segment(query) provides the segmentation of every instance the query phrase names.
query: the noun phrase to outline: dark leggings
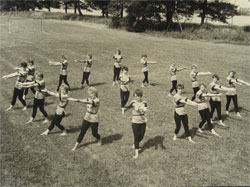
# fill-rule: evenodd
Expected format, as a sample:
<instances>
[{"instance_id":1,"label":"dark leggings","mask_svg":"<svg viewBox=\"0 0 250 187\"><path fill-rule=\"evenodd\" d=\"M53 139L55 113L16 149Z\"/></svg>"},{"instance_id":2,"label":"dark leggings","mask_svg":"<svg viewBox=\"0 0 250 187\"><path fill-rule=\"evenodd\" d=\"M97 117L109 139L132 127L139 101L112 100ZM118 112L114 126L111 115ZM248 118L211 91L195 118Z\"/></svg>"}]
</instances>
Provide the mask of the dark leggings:
<instances>
[{"instance_id":1,"label":"dark leggings","mask_svg":"<svg viewBox=\"0 0 250 187\"><path fill-rule=\"evenodd\" d=\"M14 88L13 95L12 99L11 104L13 107L15 105L17 97L18 97L18 98L23 105L26 106L26 103L24 99L23 98L23 94L24 90L19 90L21 89Z\"/></svg>"},{"instance_id":2,"label":"dark leggings","mask_svg":"<svg viewBox=\"0 0 250 187\"><path fill-rule=\"evenodd\" d=\"M70 86L68 82L67 81L67 75L62 75L60 74L59 80L59 84L57 90L58 92L59 90L59 89L62 83L63 80L64 82L69 88L70 90Z\"/></svg>"},{"instance_id":3,"label":"dark leggings","mask_svg":"<svg viewBox=\"0 0 250 187\"><path fill-rule=\"evenodd\" d=\"M213 127L211 123L210 117L210 113L208 108L201 110L199 110L200 115L202 120L199 125L199 128L203 128L202 127L205 123L207 120L207 125L208 125L210 132L213 128Z\"/></svg>"},{"instance_id":4,"label":"dark leggings","mask_svg":"<svg viewBox=\"0 0 250 187\"><path fill-rule=\"evenodd\" d=\"M182 123L183 124L186 135L188 138L190 135L190 133L188 125L188 117L185 113L185 115L178 115L175 111L174 115L174 119L176 124L176 128L174 132L176 135L178 134L181 127L181 121Z\"/></svg>"},{"instance_id":5,"label":"dark leggings","mask_svg":"<svg viewBox=\"0 0 250 187\"><path fill-rule=\"evenodd\" d=\"M128 91L122 91L120 88L120 94L121 102L121 106L123 109L126 104L129 98L130 92Z\"/></svg>"},{"instance_id":6,"label":"dark leggings","mask_svg":"<svg viewBox=\"0 0 250 187\"><path fill-rule=\"evenodd\" d=\"M83 75L81 83L83 86L85 81L86 81L86 83L89 87L89 79L88 81L90 73L91 72L83 72Z\"/></svg>"},{"instance_id":7,"label":"dark leggings","mask_svg":"<svg viewBox=\"0 0 250 187\"><path fill-rule=\"evenodd\" d=\"M62 120L65 115L64 112L62 115L57 115L56 113L48 129L50 131L54 128L55 124L60 130L63 130L61 131L65 130L64 126L60 124Z\"/></svg>"},{"instance_id":8,"label":"dark leggings","mask_svg":"<svg viewBox=\"0 0 250 187\"><path fill-rule=\"evenodd\" d=\"M195 100L196 96L196 94L199 90L199 87L194 87L193 90L194 94L191 100L193 100L191 101Z\"/></svg>"},{"instance_id":9,"label":"dark leggings","mask_svg":"<svg viewBox=\"0 0 250 187\"><path fill-rule=\"evenodd\" d=\"M132 123L132 128L134 136L134 143L135 149L139 149L139 144L143 138L145 133L146 127L146 123L140 123L142 124L136 123Z\"/></svg>"},{"instance_id":10,"label":"dark leggings","mask_svg":"<svg viewBox=\"0 0 250 187\"><path fill-rule=\"evenodd\" d=\"M116 68L114 65L114 70L113 81L117 81L116 80L118 81L119 79L121 68Z\"/></svg>"},{"instance_id":11,"label":"dark leggings","mask_svg":"<svg viewBox=\"0 0 250 187\"><path fill-rule=\"evenodd\" d=\"M32 117L35 118L36 116L38 106L39 108L39 109L42 113L44 116L44 117L48 117L48 115L44 108L44 103L45 99L38 99L34 98L33 109Z\"/></svg>"},{"instance_id":12,"label":"dark leggings","mask_svg":"<svg viewBox=\"0 0 250 187\"><path fill-rule=\"evenodd\" d=\"M32 88L27 88L24 90L24 93L25 97L28 93L28 90L30 89L34 95L36 91L35 91L34 87L30 87Z\"/></svg>"},{"instance_id":13,"label":"dark leggings","mask_svg":"<svg viewBox=\"0 0 250 187\"><path fill-rule=\"evenodd\" d=\"M142 73L144 73L144 78L143 83L147 83L148 84L149 83L148 78L148 71Z\"/></svg>"},{"instance_id":14,"label":"dark leggings","mask_svg":"<svg viewBox=\"0 0 250 187\"><path fill-rule=\"evenodd\" d=\"M170 91L171 94L175 89L176 94L177 92L177 86L176 88L177 84L177 80L173 80L172 83L172 87Z\"/></svg>"},{"instance_id":15,"label":"dark leggings","mask_svg":"<svg viewBox=\"0 0 250 187\"><path fill-rule=\"evenodd\" d=\"M77 139L77 142L80 143L81 143L81 142L89 127L91 127L92 133L92 134L96 139L100 140L100 135L98 133L98 126L99 126L98 122L90 122L86 120L83 120L82 125L81 131Z\"/></svg>"},{"instance_id":16,"label":"dark leggings","mask_svg":"<svg viewBox=\"0 0 250 187\"><path fill-rule=\"evenodd\" d=\"M211 109L210 116L211 120L213 117L213 115L216 108L216 110L218 115L218 119L221 120L222 119L221 114L221 101L213 101L211 98L209 101Z\"/></svg>"},{"instance_id":17,"label":"dark leggings","mask_svg":"<svg viewBox=\"0 0 250 187\"><path fill-rule=\"evenodd\" d=\"M231 95L226 95L227 102L226 105L226 110L227 112L229 110L229 106L232 99L233 100L234 108L235 106L235 111L236 113L239 112L238 106L237 95L229 96Z\"/></svg>"}]
</instances>

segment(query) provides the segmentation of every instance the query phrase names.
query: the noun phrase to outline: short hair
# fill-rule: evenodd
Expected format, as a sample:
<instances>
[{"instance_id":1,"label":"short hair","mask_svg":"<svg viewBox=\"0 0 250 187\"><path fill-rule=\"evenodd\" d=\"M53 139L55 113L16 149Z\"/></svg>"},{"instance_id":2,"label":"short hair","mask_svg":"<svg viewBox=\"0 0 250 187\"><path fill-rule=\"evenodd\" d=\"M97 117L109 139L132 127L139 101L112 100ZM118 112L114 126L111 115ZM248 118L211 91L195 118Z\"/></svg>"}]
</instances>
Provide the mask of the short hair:
<instances>
[{"instance_id":1,"label":"short hair","mask_svg":"<svg viewBox=\"0 0 250 187\"><path fill-rule=\"evenodd\" d=\"M236 73L236 71L232 70L230 70L228 74L230 74L232 72L234 76Z\"/></svg>"},{"instance_id":2,"label":"short hair","mask_svg":"<svg viewBox=\"0 0 250 187\"><path fill-rule=\"evenodd\" d=\"M32 59L28 59L28 61L27 62L32 64L33 66L34 64L34 60Z\"/></svg>"},{"instance_id":3,"label":"short hair","mask_svg":"<svg viewBox=\"0 0 250 187\"><path fill-rule=\"evenodd\" d=\"M67 59L65 55L62 55L63 60L64 59Z\"/></svg>"},{"instance_id":4,"label":"short hair","mask_svg":"<svg viewBox=\"0 0 250 187\"><path fill-rule=\"evenodd\" d=\"M202 86L206 87L206 85L203 81L202 83L201 81L200 86Z\"/></svg>"},{"instance_id":5,"label":"short hair","mask_svg":"<svg viewBox=\"0 0 250 187\"><path fill-rule=\"evenodd\" d=\"M88 55L91 60L92 58L92 54L91 53L87 53L87 57Z\"/></svg>"},{"instance_id":6,"label":"short hair","mask_svg":"<svg viewBox=\"0 0 250 187\"><path fill-rule=\"evenodd\" d=\"M121 54L121 51L118 47L117 50L118 54Z\"/></svg>"},{"instance_id":7,"label":"short hair","mask_svg":"<svg viewBox=\"0 0 250 187\"><path fill-rule=\"evenodd\" d=\"M27 63L26 62L22 62L21 65L21 67L26 68L27 67Z\"/></svg>"},{"instance_id":8,"label":"short hair","mask_svg":"<svg viewBox=\"0 0 250 187\"><path fill-rule=\"evenodd\" d=\"M212 78L216 78L218 81L220 79L218 75L217 74L213 74L212 77Z\"/></svg>"},{"instance_id":9,"label":"short hair","mask_svg":"<svg viewBox=\"0 0 250 187\"><path fill-rule=\"evenodd\" d=\"M44 78L44 74L41 72L37 71L36 74L37 75L42 78Z\"/></svg>"},{"instance_id":10,"label":"short hair","mask_svg":"<svg viewBox=\"0 0 250 187\"><path fill-rule=\"evenodd\" d=\"M147 58L147 55L146 54L142 54L141 57L142 59L143 57Z\"/></svg>"},{"instance_id":11,"label":"short hair","mask_svg":"<svg viewBox=\"0 0 250 187\"><path fill-rule=\"evenodd\" d=\"M196 64L192 64L191 67L191 69L196 68L197 68L197 65Z\"/></svg>"},{"instance_id":12,"label":"short hair","mask_svg":"<svg viewBox=\"0 0 250 187\"><path fill-rule=\"evenodd\" d=\"M177 87L177 89L181 88L179 89L184 89L184 84L178 84Z\"/></svg>"},{"instance_id":13,"label":"short hair","mask_svg":"<svg viewBox=\"0 0 250 187\"><path fill-rule=\"evenodd\" d=\"M136 96L141 97L143 96L143 91L139 89L136 89L134 93L134 97L136 94Z\"/></svg>"},{"instance_id":14,"label":"short hair","mask_svg":"<svg viewBox=\"0 0 250 187\"><path fill-rule=\"evenodd\" d=\"M122 69L122 71L125 71L123 70L128 71L128 67L127 66L123 66Z\"/></svg>"},{"instance_id":15,"label":"short hair","mask_svg":"<svg viewBox=\"0 0 250 187\"><path fill-rule=\"evenodd\" d=\"M94 93L97 98L98 96L98 90L94 87L89 87L88 90L88 92Z\"/></svg>"}]
</instances>

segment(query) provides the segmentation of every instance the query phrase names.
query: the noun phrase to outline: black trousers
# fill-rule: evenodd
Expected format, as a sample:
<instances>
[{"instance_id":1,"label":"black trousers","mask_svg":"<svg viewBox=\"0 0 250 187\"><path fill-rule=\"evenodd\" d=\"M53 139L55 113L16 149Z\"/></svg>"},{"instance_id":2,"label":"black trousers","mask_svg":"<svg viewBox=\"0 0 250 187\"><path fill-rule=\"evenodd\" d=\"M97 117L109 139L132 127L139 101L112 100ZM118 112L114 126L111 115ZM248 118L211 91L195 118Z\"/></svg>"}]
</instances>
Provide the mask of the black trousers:
<instances>
[{"instance_id":1,"label":"black trousers","mask_svg":"<svg viewBox=\"0 0 250 187\"><path fill-rule=\"evenodd\" d=\"M114 71L113 80L114 81L118 80L116 81L120 80L119 79L121 68L116 68L114 65L113 73Z\"/></svg>"},{"instance_id":2,"label":"black trousers","mask_svg":"<svg viewBox=\"0 0 250 187\"><path fill-rule=\"evenodd\" d=\"M44 117L48 117L48 115L44 108L44 103L45 99L38 99L34 98L33 109L32 117L35 118L36 116L37 111L38 107L39 109L42 113L44 116Z\"/></svg>"},{"instance_id":3,"label":"black trousers","mask_svg":"<svg viewBox=\"0 0 250 187\"><path fill-rule=\"evenodd\" d=\"M92 133L92 134L95 138L99 140L100 139L100 135L98 133L98 129L99 123L97 122L90 122L86 120L83 120L82 125L81 131L77 139L77 142L80 143L81 143L81 142L89 127L91 127Z\"/></svg>"},{"instance_id":4,"label":"black trousers","mask_svg":"<svg viewBox=\"0 0 250 187\"><path fill-rule=\"evenodd\" d=\"M83 85L86 80L86 83L89 87L89 79L88 81L90 73L91 72L83 72L83 75L81 83Z\"/></svg>"},{"instance_id":5,"label":"black trousers","mask_svg":"<svg viewBox=\"0 0 250 187\"><path fill-rule=\"evenodd\" d=\"M177 86L176 88L177 84L177 80L173 80L172 83L172 87L170 91L171 94L175 89L176 94L177 92Z\"/></svg>"},{"instance_id":6,"label":"black trousers","mask_svg":"<svg viewBox=\"0 0 250 187\"><path fill-rule=\"evenodd\" d=\"M221 120L222 119L221 114L221 101L214 101L210 98L209 102L210 104L211 109L210 116L211 120L213 117L213 115L216 108L216 110L218 115L218 119Z\"/></svg>"},{"instance_id":7,"label":"black trousers","mask_svg":"<svg viewBox=\"0 0 250 187\"><path fill-rule=\"evenodd\" d=\"M230 110L229 109L229 106L232 99L233 101L233 102L236 114L238 112L239 112L238 106L237 95L233 95L233 96L226 95L227 102L226 105L226 111Z\"/></svg>"},{"instance_id":8,"label":"black trousers","mask_svg":"<svg viewBox=\"0 0 250 187\"><path fill-rule=\"evenodd\" d=\"M194 87L193 90L194 94L191 100L193 100L191 101L195 100L196 96L196 94L199 90L199 87Z\"/></svg>"},{"instance_id":9,"label":"black trousers","mask_svg":"<svg viewBox=\"0 0 250 187\"><path fill-rule=\"evenodd\" d=\"M140 123L142 124L136 123L132 123L132 128L134 136L134 143L135 149L139 149L139 144L143 138L145 134L146 128L146 123Z\"/></svg>"},{"instance_id":10,"label":"black trousers","mask_svg":"<svg viewBox=\"0 0 250 187\"><path fill-rule=\"evenodd\" d=\"M199 125L199 128L203 128L202 127L205 123L206 121L209 128L210 131L211 129L212 131L213 127L211 123L210 117L210 113L208 108L201 110L199 110L200 115L202 120Z\"/></svg>"},{"instance_id":11,"label":"black trousers","mask_svg":"<svg viewBox=\"0 0 250 187\"><path fill-rule=\"evenodd\" d=\"M23 105L26 106L26 103L24 99L23 98L23 94L24 90L19 90L21 89L14 88L13 95L12 99L11 104L13 107L15 105L17 97L18 97L18 98Z\"/></svg>"},{"instance_id":12,"label":"black trousers","mask_svg":"<svg viewBox=\"0 0 250 187\"><path fill-rule=\"evenodd\" d=\"M188 125L188 117L185 113L185 115L178 115L175 111L174 115L174 119L176 124L176 128L174 132L176 135L178 134L181 127L181 121L182 123L183 124L186 135L188 138L190 135L190 133Z\"/></svg>"},{"instance_id":13,"label":"black trousers","mask_svg":"<svg viewBox=\"0 0 250 187\"><path fill-rule=\"evenodd\" d=\"M48 129L49 130L51 131L54 127L56 125L59 129L63 131L64 130L65 130L64 126L60 124L62 120L65 115L64 113L61 115L59 115L55 114L51 123Z\"/></svg>"},{"instance_id":14,"label":"black trousers","mask_svg":"<svg viewBox=\"0 0 250 187\"><path fill-rule=\"evenodd\" d=\"M130 92L128 91L122 91L120 88L120 92L121 104L121 108L125 108L124 107L126 104L129 98Z\"/></svg>"},{"instance_id":15,"label":"black trousers","mask_svg":"<svg viewBox=\"0 0 250 187\"><path fill-rule=\"evenodd\" d=\"M62 83L63 80L64 82L69 88L70 91L70 86L67 80L67 75L62 75L60 74L59 80L59 84L57 90L58 92L59 90L59 89Z\"/></svg>"},{"instance_id":16,"label":"black trousers","mask_svg":"<svg viewBox=\"0 0 250 187\"><path fill-rule=\"evenodd\" d=\"M36 91L35 91L34 87L30 87L32 88L27 88L24 90L24 93L25 97L28 93L28 90L30 89L34 95Z\"/></svg>"},{"instance_id":17,"label":"black trousers","mask_svg":"<svg viewBox=\"0 0 250 187\"><path fill-rule=\"evenodd\" d=\"M148 71L147 71L145 72L144 73L144 78L143 83L147 83L148 84L149 83L148 78Z\"/></svg>"}]
</instances>

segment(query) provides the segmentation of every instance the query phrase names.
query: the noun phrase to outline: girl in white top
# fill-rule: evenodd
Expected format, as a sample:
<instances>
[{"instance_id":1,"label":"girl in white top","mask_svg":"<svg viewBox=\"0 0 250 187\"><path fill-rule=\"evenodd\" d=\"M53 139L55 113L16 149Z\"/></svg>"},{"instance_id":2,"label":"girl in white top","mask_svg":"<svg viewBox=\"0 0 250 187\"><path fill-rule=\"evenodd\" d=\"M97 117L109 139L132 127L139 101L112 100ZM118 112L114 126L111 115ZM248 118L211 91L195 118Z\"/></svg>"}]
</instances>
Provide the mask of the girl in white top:
<instances>
[{"instance_id":1,"label":"girl in white top","mask_svg":"<svg viewBox=\"0 0 250 187\"><path fill-rule=\"evenodd\" d=\"M27 66L28 71L27 75L26 82L30 82L34 81L35 76L35 72L34 61L31 59L29 59L28 62L28 68ZM33 92L34 95L36 91L35 91L34 87L32 87L28 88L27 87L24 91L23 99L25 100L26 96L27 96L28 92L29 89Z\"/></svg>"},{"instance_id":2,"label":"girl in white top","mask_svg":"<svg viewBox=\"0 0 250 187\"><path fill-rule=\"evenodd\" d=\"M90 70L92 66L92 54L88 53L87 55L87 59L85 60L75 60L75 62L83 63L83 74L81 84L82 89L84 86L84 84L85 80L88 88L89 86L89 80Z\"/></svg>"},{"instance_id":3,"label":"girl in white top","mask_svg":"<svg viewBox=\"0 0 250 187\"><path fill-rule=\"evenodd\" d=\"M170 69L170 73L172 85L172 88L170 90L169 96L173 96L172 93L175 89L176 93L177 93L177 86L176 88L177 84L177 75L176 77L177 72L181 71L187 68L183 67L181 68L177 68L175 63L173 63L172 65L171 63Z\"/></svg>"},{"instance_id":4,"label":"girl in white top","mask_svg":"<svg viewBox=\"0 0 250 187\"><path fill-rule=\"evenodd\" d=\"M142 65L142 71L144 75L144 79L142 83L141 87L149 86L148 75L148 71L149 71L147 66L149 65L147 64L154 64L157 62L153 61L147 61L147 56L148 55L144 54L141 56L141 60L140 62Z\"/></svg>"},{"instance_id":5,"label":"girl in white top","mask_svg":"<svg viewBox=\"0 0 250 187\"><path fill-rule=\"evenodd\" d=\"M119 49L117 49L117 53L113 55L113 58L115 62L114 63L114 68L113 72L114 70L113 82L113 86L117 83L118 83L120 75L120 73L122 66L122 62L121 62L123 58L121 55L121 50Z\"/></svg>"},{"instance_id":6,"label":"girl in white top","mask_svg":"<svg viewBox=\"0 0 250 187\"><path fill-rule=\"evenodd\" d=\"M11 105L5 110L7 111L11 110L15 104L16 102L17 97L23 105L24 106L23 110L27 110L26 103L23 97L24 88L21 87L21 83L24 83L26 81L27 73L28 73L27 68L27 64L26 62L22 62L21 64L21 68L18 68L18 71L14 73L7 75L6 75L1 78L6 79L17 77L17 81L16 81L14 89L13 96L11 103Z\"/></svg>"},{"instance_id":7,"label":"girl in white top","mask_svg":"<svg viewBox=\"0 0 250 187\"><path fill-rule=\"evenodd\" d=\"M89 87L88 92L89 98L85 99L72 99L71 97L70 101L79 102L87 105L87 112L86 112L83 120L82 125L81 131L78 137L74 147L73 147L72 151L75 151L78 146L81 142L89 127L91 127L92 131L92 135L97 139L99 145L103 144L102 143L100 135L98 133L98 129L99 123L98 114L97 114L99 109L100 103L98 96L98 92L96 88L92 87Z\"/></svg>"},{"instance_id":8,"label":"girl in white top","mask_svg":"<svg viewBox=\"0 0 250 187\"><path fill-rule=\"evenodd\" d=\"M241 85L243 84L247 86L250 86L250 84L249 83L235 77L236 73L236 72L232 70L228 72L230 73L229 74L226 80L227 80L228 86L230 88L232 88L232 90L228 91L226 94L227 103L226 104L226 114L229 115L229 106L232 99L234 104L236 115L239 117L241 117L240 112L239 114L238 103L236 89L236 85Z\"/></svg>"},{"instance_id":9,"label":"girl in white top","mask_svg":"<svg viewBox=\"0 0 250 187\"><path fill-rule=\"evenodd\" d=\"M143 93L141 90L137 89L134 94L134 97L135 99L131 101L129 105L125 108L133 108L132 113L132 128L134 136L134 141L133 148L135 148L135 154L134 159L138 158L139 152L139 144L142 140L144 136L146 129L146 125L147 119L145 115L145 114L147 110L147 103L143 98L142 99Z\"/></svg>"},{"instance_id":10,"label":"girl in white top","mask_svg":"<svg viewBox=\"0 0 250 187\"><path fill-rule=\"evenodd\" d=\"M62 54L62 58L60 62L55 62L49 61L49 65L54 66L61 66L60 72L59 83L57 89L58 92L59 90L59 89L62 83L63 80L64 82L68 87L70 91L70 86L67 80L68 70L67 71L68 67L68 62L67 58L63 55Z\"/></svg>"},{"instance_id":11,"label":"girl in white top","mask_svg":"<svg viewBox=\"0 0 250 187\"><path fill-rule=\"evenodd\" d=\"M202 75L211 75L211 73L209 72L198 72L197 70L197 66L196 64L192 64L191 67L190 78L192 82L192 86L194 93L194 94L191 100L193 101L194 100L199 89L199 84L197 80L197 76Z\"/></svg>"}]
</instances>

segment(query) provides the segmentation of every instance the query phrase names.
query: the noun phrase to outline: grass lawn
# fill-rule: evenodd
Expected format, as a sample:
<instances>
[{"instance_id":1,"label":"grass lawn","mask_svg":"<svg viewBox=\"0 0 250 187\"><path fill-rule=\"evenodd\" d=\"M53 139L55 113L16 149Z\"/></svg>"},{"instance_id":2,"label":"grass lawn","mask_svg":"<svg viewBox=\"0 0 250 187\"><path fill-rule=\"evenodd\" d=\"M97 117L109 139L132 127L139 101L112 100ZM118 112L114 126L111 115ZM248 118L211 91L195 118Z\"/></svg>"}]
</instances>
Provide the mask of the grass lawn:
<instances>
[{"instance_id":1,"label":"grass lawn","mask_svg":"<svg viewBox=\"0 0 250 187\"><path fill-rule=\"evenodd\" d=\"M59 137L60 130L56 128L47 137L39 136L49 125L42 124L42 115L38 112L37 121L30 125L25 125L32 112L33 95L29 93L27 101L29 107L27 111L21 111L22 105L18 100L14 109L8 113L3 110L8 107L11 100L15 79L4 80L0 79L1 91L0 99L1 103L0 112L1 119L0 134L0 176L1 186L122 186L214 186L249 185L249 134L250 95L248 87L238 87L238 100L242 116L240 120L232 111L229 117L225 117L225 95L222 96L223 114L227 128L215 124L215 129L223 138L214 137L207 130L202 134L193 133L195 145L183 138L183 126L180 132L180 137L175 141L171 140L175 126L173 119L174 107L171 98L167 96L171 85L169 71L169 66L174 60L179 68L184 66L190 68L191 64L196 63L200 71L209 71L220 75L222 85L226 85L225 78L229 70L233 69L237 71L238 77L250 83L249 68L249 46L242 46L156 37L147 35L109 29L104 26L81 22L77 22L53 20L45 20L45 33L40 32L40 21L36 19L14 19L11 24L12 32L8 33L8 18L2 15L0 25L1 36L0 67L1 77L6 74L14 72L13 67L19 65L21 61L30 58L34 59L37 70L44 72L47 89L55 92L59 77L59 67L52 67L48 65L48 60L59 60L61 54L65 54L69 61L69 71L68 80L72 88L71 97L78 98L87 98L87 89L79 89L82 73L82 64L75 63L74 59L85 58L87 52L91 52L93 56L93 64L90 76L90 83L98 88L101 104L99 113L100 119L99 131L103 139L103 146L99 146L93 143L94 139L89 129L80 148L74 152L70 152L80 131L81 125L86 109L85 105L78 103L70 103L67 107L67 114L62 123L68 130L69 134L65 137ZM157 65L149 65L149 80L154 86L142 89L149 105L147 129L145 136L141 144L143 148L138 159L133 159L134 152L131 148L133 137L131 125L131 110L121 115L118 85L112 88L113 64L112 56L118 46L122 50L123 64L128 66L130 74L135 81L131 86L131 97L134 90L139 87L143 78L139 62L141 54L147 53L149 60L158 61ZM189 117L189 128L195 133L200 121L200 117L196 107L186 107ZM192 94L191 82L189 78L190 69L178 74L178 82L185 84L185 95L191 98ZM57 101L54 97L46 97L46 110L50 116L54 114ZM202 76L198 79L208 84L212 81L210 76ZM161 125L166 122L166 126Z\"/></svg>"}]
</instances>

